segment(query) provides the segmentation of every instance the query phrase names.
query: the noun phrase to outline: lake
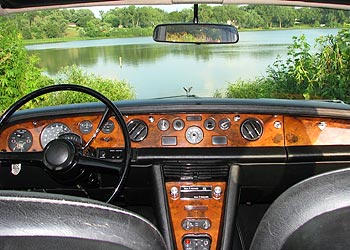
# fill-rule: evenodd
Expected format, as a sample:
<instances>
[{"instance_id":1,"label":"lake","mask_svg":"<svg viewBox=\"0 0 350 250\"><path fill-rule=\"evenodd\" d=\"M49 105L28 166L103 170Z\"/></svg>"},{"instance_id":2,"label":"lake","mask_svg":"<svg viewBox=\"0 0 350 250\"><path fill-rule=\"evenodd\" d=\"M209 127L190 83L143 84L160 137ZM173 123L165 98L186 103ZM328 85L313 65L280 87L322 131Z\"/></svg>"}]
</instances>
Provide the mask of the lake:
<instances>
[{"instance_id":1,"label":"lake","mask_svg":"<svg viewBox=\"0 0 350 250\"><path fill-rule=\"evenodd\" d=\"M53 76L64 66L75 64L80 66L87 71L103 77L118 79L124 79L132 85L135 89L138 99L170 96L185 94L183 87L192 87L191 93L203 97L212 96L216 89L224 89L229 82L234 82L240 79L252 79L266 75L267 65L272 65L278 55L286 59L287 46L292 43L292 37L305 34L309 43L313 44L315 39L321 35L336 34L338 29L308 29L304 30L256 31L240 32L240 41L233 45L201 45L163 44L154 43L151 37L78 41L25 46L31 54L36 54L40 59L40 67L44 68L46 73Z\"/></svg>"}]
</instances>

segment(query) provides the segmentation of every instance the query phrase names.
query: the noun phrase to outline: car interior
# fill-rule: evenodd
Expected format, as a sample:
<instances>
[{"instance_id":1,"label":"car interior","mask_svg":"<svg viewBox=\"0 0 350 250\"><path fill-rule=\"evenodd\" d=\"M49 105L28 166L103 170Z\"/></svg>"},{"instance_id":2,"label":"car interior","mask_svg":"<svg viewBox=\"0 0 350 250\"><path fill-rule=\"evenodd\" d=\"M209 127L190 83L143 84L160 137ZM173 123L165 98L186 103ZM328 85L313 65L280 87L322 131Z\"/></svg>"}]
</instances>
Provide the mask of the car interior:
<instances>
[{"instance_id":1,"label":"car interior","mask_svg":"<svg viewBox=\"0 0 350 250\"><path fill-rule=\"evenodd\" d=\"M184 98L113 101L94 90L79 85L63 84L39 89L21 98L1 115L0 124L0 249L109 249L132 250L136 249L173 250L265 250L349 249L350 245L350 106L344 102L264 99ZM54 0L46 1L0 0L0 15L40 9L103 5L176 4L182 3L257 4L275 4L350 9L350 3L344 0L326 1L317 0L309 1L278 0L248 1L226 0L222 1L150 0L123 1ZM57 91L75 91L93 96L98 102L20 110L26 103L45 94Z\"/></svg>"}]
</instances>

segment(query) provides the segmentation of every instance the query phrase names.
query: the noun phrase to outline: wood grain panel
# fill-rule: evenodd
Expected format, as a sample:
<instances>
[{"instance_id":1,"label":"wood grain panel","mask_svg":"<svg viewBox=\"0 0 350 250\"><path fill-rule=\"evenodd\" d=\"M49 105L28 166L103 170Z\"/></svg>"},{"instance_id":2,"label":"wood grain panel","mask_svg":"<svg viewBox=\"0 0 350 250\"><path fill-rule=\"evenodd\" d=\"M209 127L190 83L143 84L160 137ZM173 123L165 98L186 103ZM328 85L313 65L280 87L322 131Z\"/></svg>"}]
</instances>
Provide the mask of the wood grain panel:
<instances>
[{"instance_id":1,"label":"wood grain panel","mask_svg":"<svg viewBox=\"0 0 350 250\"><path fill-rule=\"evenodd\" d=\"M277 146L294 146L321 145L350 145L350 124L349 120L323 118L315 118L266 115L239 114L155 114L153 115L133 115L124 117L126 122L136 119L142 120L147 124L149 132L147 137L141 142L132 142L132 147L137 148L186 147L261 147L266 146L270 147ZM9 135L17 129L27 128L33 135L33 145L30 151L41 151L40 136L42 129L49 124L55 122L61 122L69 126L72 131L82 136L84 141L88 141L94 132L85 135L80 133L79 128L79 123L85 120L92 121L95 130L100 120L101 115L92 115L90 116L80 116L61 118L57 118L42 120L35 120L14 125L6 129L1 133L0 150L9 150L7 143ZM256 141L249 141L244 139L240 133L240 127L243 121L252 117L257 118L262 122L264 129L262 137ZM120 129L116 121L112 118L116 126L114 132L110 134L106 134L100 133L91 146L92 148L111 147L123 147L124 143ZM192 126L196 126L202 129L204 136L203 140L197 144L191 144L186 140L185 135L187 128ZM161 142L163 136L169 136L176 137L177 144L172 146L164 146ZM212 145L212 136L227 136L227 145ZM231 127L227 130L223 131L218 126L219 121L227 117L231 122ZM165 131L160 131L157 125L161 119L167 119L170 123L170 128ZM204 128L204 120L211 118L217 123L213 130L209 131ZM184 129L178 131L173 128L172 124L176 119L180 119L184 121L185 125ZM200 121L188 121L188 117L194 116L199 117ZM275 128L275 122L281 122L281 128Z\"/></svg>"},{"instance_id":2,"label":"wood grain panel","mask_svg":"<svg viewBox=\"0 0 350 250\"><path fill-rule=\"evenodd\" d=\"M350 121L346 120L323 118L316 118L294 117L284 117L285 128L286 146L298 146L321 145L350 145Z\"/></svg>"},{"instance_id":3,"label":"wood grain panel","mask_svg":"<svg viewBox=\"0 0 350 250\"><path fill-rule=\"evenodd\" d=\"M250 147L273 146L284 146L283 123L281 128L277 129L273 126L275 121L283 122L283 116L265 115L239 114L167 114L161 115L157 114L155 115L141 115L126 117L127 122L128 121L135 118L145 121L149 129L149 134L144 141L138 143L134 143L133 146L141 148L162 147ZM258 141L248 141L241 136L240 127L244 120L253 117L259 119L262 123L264 127L263 135ZM186 129L192 126L196 126L202 129L204 136L203 140L197 144L192 144L187 141L185 137ZM163 136L173 136L177 138L177 144L173 146L164 146L161 142ZM227 136L227 145L212 145L212 136ZM204 128L204 121L208 118L213 118L217 124L213 130L209 131ZM219 128L218 124L220 120L226 118L228 118L231 122L231 127L227 130L224 131ZM167 119L170 123L170 128L165 131L159 131L157 124L162 119ZM185 128L179 131L175 130L172 126L173 122L177 119L184 120ZM199 117L201 121L189 121L188 118L194 116Z\"/></svg>"},{"instance_id":4,"label":"wood grain panel","mask_svg":"<svg viewBox=\"0 0 350 250\"><path fill-rule=\"evenodd\" d=\"M184 235L189 234L210 234L212 241L211 249L217 249L218 245L218 240L220 236L221 224L222 220L225 196L226 184L225 182L199 182L195 183L191 182L166 182L166 189L172 226L176 242L177 250L182 250L182 240ZM222 195L219 200L213 199L189 200L177 199L175 200L170 197L170 188L176 186L180 191L180 186L212 186L212 190L216 186L220 186L222 189ZM182 223L185 218L194 219L209 219L211 222L211 226L207 231L199 228L195 228L191 230L184 230L182 227ZM186 206L198 207L198 209L188 210Z\"/></svg>"},{"instance_id":5,"label":"wood grain panel","mask_svg":"<svg viewBox=\"0 0 350 250\"><path fill-rule=\"evenodd\" d=\"M9 150L7 143L9 137L11 133L18 129L27 129L32 133L33 137L33 145L30 151L42 151L42 147L40 143L40 136L43 129L48 125L55 122L59 122L63 123L68 126L71 130L71 132L75 133L81 136L86 143L92 136L99 123L101 116L95 116L82 116L63 118L59 118L43 120L35 120L21 123L17 124L5 129L1 134L0 146L0 150ZM121 147L125 144L118 124L114 118L111 118L115 125L114 133L108 134L100 133L91 145L92 148L103 147ZM82 134L79 129L79 123L86 120L90 120L93 124L93 130L88 134Z\"/></svg>"},{"instance_id":6,"label":"wood grain panel","mask_svg":"<svg viewBox=\"0 0 350 250\"><path fill-rule=\"evenodd\" d=\"M275 128L273 124L277 121L283 121L283 116L265 115L241 114L153 114L151 115L141 115L123 116L126 122L136 119L142 120L147 124L149 132L147 137L141 142L132 142L132 147L137 148L184 147L241 147L284 146L283 123L281 128ZM6 129L1 133L0 150L8 150L7 141L10 134L17 129L22 128L26 128L32 133L34 141L30 151L41 151L40 138L41 131L49 124L55 122L61 122L65 124L75 133L81 135L84 141L88 141L94 132L85 135L79 132L79 123L85 120L92 121L95 130L99 122L101 115L92 115L90 116L78 116L62 118L56 118L41 120L35 120L14 125ZM240 133L240 126L245 119L253 117L259 119L262 123L264 127L263 135L258 141L249 141L243 138ZM91 145L92 148L105 147L123 147L124 143L120 129L115 120L113 118L116 127L113 133L109 134L103 134L102 131ZM203 140L197 144L192 144L187 141L185 137L186 129L192 126L200 127L204 134ZM164 146L161 142L163 136L169 136L176 137L177 144L172 146ZM227 145L212 145L212 136L227 136ZM160 119L167 119L171 125L169 129L165 131L160 131L157 125ZM231 127L224 131L219 128L218 124L220 120L227 117L231 122ZM208 118L212 118L217 123L213 130L209 131L204 128L204 121ZM185 125L184 129L178 131L173 128L172 124L176 119L180 119L184 121ZM189 121L189 117L195 117L201 119L197 121Z\"/></svg>"}]
</instances>

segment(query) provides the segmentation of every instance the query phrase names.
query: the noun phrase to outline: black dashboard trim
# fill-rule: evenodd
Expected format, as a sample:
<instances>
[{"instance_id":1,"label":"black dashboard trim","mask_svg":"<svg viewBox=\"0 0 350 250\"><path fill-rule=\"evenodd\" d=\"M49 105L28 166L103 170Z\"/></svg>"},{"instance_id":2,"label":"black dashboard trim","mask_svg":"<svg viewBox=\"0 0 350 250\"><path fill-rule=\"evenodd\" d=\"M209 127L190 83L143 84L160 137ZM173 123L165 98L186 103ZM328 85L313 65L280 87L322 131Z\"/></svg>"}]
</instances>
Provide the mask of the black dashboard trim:
<instances>
[{"instance_id":1,"label":"black dashboard trim","mask_svg":"<svg viewBox=\"0 0 350 250\"><path fill-rule=\"evenodd\" d=\"M281 115L325 117L350 119L350 104L316 101L285 100L271 99L229 99L199 98L201 99L151 100L129 100L114 102L124 115L143 114L188 113L209 113L213 112L222 113L234 113L241 114L245 113ZM25 120L42 119L60 116L69 116L86 114L101 114L104 110L103 104L99 103L86 103L82 104L77 104L65 105L41 108L20 111L15 113L11 118L11 122L15 122Z\"/></svg>"},{"instance_id":2,"label":"black dashboard trim","mask_svg":"<svg viewBox=\"0 0 350 250\"><path fill-rule=\"evenodd\" d=\"M181 161L188 161L195 160L198 164L198 161L215 160L219 160L229 162L285 162L287 158L286 152L284 147L258 147L254 148L246 147L234 147L226 148L218 147L216 148L143 148L137 149L137 156L136 161L168 162Z\"/></svg>"},{"instance_id":3,"label":"black dashboard trim","mask_svg":"<svg viewBox=\"0 0 350 250\"><path fill-rule=\"evenodd\" d=\"M298 146L286 147L287 152L288 156L288 162L295 162L310 161L314 162L319 161L350 161L350 145L328 145L324 146Z\"/></svg>"}]
</instances>

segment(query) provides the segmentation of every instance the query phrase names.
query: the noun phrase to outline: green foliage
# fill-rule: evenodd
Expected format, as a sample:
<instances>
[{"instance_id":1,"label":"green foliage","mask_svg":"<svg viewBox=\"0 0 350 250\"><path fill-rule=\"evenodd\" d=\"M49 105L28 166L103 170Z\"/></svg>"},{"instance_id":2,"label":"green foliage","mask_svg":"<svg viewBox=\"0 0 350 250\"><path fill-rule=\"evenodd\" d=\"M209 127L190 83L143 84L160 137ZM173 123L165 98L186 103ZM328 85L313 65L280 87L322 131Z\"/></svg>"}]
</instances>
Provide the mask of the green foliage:
<instances>
[{"instance_id":1,"label":"green foliage","mask_svg":"<svg viewBox=\"0 0 350 250\"><path fill-rule=\"evenodd\" d=\"M29 56L23 45L21 35L12 27L6 27L0 24L0 113L10 106L14 101L38 88L46 85L51 82L49 78L41 74L41 70L36 65L39 59L34 56Z\"/></svg>"},{"instance_id":2,"label":"green foliage","mask_svg":"<svg viewBox=\"0 0 350 250\"><path fill-rule=\"evenodd\" d=\"M141 28L137 27L135 28L112 28L105 33L105 36L108 37L116 37L120 38L133 37L139 37L152 36L153 32L153 28L149 27L150 28Z\"/></svg>"},{"instance_id":3,"label":"green foliage","mask_svg":"<svg viewBox=\"0 0 350 250\"><path fill-rule=\"evenodd\" d=\"M73 65L62 68L55 79L55 84L76 84L88 87L93 89L99 92L107 97L112 101L119 100L132 99L136 97L134 91L129 84L124 81L118 81L109 79L105 79L99 76L85 72L82 68ZM77 92L65 91L51 93L47 96L46 100L41 103L42 106L46 106L66 104L76 103L93 102L97 101L93 97Z\"/></svg>"},{"instance_id":4,"label":"green foliage","mask_svg":"<svg viewBox=\"0 0 350 250\"><path fill-rule=\"evenodd\" d=\"M269 96L270 92L269 91L269 86L266 81L261 80L257 79L257 80L253 82L249 82L241 80L237 82L234 84L230 84L227 89L225 95L229 98L246 98L250 99L259 98L263 98L267 96L271 97L273 96Z\"/></svg>"},{"instance_id":5,"label":"green foliage","mask_svg":"<svg viewBox=\"0 0 350 250\"><path fill-rule=\"evenodd\" d=\"M122 8L116 8L107 12L102 14L102 18L103 22L109 23L113 27L134 28L138 27L140 28L153 27L157 24L163 22L166 15L166 12L162 10L157 8L147 7L141 7L137 8L133 6Z\"/></svg>"},{"instance_id":6,"label":"green foliage","mask_svg":"<svg viewBox=\"0 0 350 250\"><path fill-rule=\"evenodd\" d=\"M303 95L305 99L339 99L350 103L350 51L349 47L350 43L350 36L349 29L343 29L335 36L331 35L326 37L320 37L316 42L317 52L311 53L310 45L306 42L304 35L299 38L294 37L294 43L289 47L288 58L286 62L276 61L273 67L269 69L269 75L272 79L274 84L282 88L281 92Z\"/></svg>"},{"instance_id":7,"label":"green foliage","mask_svg":"<svg viewBox=\"0 0 350 250\"><path fill-rule=\"evenodd\" d=\"M317 38L316 43L317 52L312 53L310 46L306 41L304 36L293 38L293 42L288 48L288 57L286 61L277 58L274 64L268 68L268 77L249 82L244 82L240 81L228 86L225 94L226 97L245 98L277 98L300 99L320 99L341 100L350 103L350 34L349 29L344 29L334 36L333 35Z\"/></svg>"},{"instance_id":8,"label":"green foliage","mask_svg":"<svg viewBox=\"0 0 350 250\"><path fill-rule=\"evenodd\" d=\"M76 34L84 38L111 37L151 36L153 27L158 24L168 22L192 22L193 18L193 9L185 9L168 13L158 8L128 6L130 7L116 8L106 12L100 11L101 18L95 17L92 11L87 9L70 9L32 12L2 17L0 19L4 22L6 26L13 25L20 30L24 39L37 39L60 38L70 36L72 34L68 29L68 24L76 26ZM199 21L202 23L208 22L232 24L239 28L246 29L261 29L303 27L344 27L346 23L350 23L350 18L349 11L311 8L295 8L283 6L263 5L244 5L242 6L230 5L221 6L199 5Z\"/></svg>"}]
</instances>

